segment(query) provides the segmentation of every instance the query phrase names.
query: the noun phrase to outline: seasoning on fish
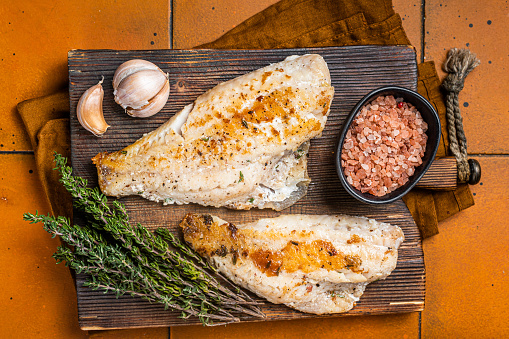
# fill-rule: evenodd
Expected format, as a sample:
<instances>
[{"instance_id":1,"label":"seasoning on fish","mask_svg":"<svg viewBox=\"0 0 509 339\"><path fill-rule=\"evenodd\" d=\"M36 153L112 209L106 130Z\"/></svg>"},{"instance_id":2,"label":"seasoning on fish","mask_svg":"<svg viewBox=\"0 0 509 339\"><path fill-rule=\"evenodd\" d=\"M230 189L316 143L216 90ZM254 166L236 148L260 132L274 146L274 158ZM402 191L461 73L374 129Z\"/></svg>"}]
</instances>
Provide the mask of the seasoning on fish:
<instances>
[{"instance_id":1,"label":"seasoning on fish","mask_svg":"<svg viewBox=\"0 0 509 339\"><path fill-rule=\"evenodd\" d=\"M188 214L180 224L185 240L195 251L214 265L223 274L235 283L251 291L273 303L281 303L304 312L318 314L339 313L349 311L359 299L370 282L386 278L396 267L399 246L404 240L404 233L399 227L365 218L342 215L283 215L276 218L264 219L241 225L234 225L215 216L208 215Z\"/></svg>"},{"instance_id":2,"label":"seasoning on fish","mask_svg":"<svg viewBox=\"0 0 509 339\"><path fill-rule=\"evenodd\" d=\"M334 93L327 64L320 55L313 54L301 56L290 56L285 60L220 84L203 94L161 126L124 149L111 153L101 153L92 158L97 167L100 189L107 195L118 197L132 195L138 195L150 200L171 204L197 203L202 205L219 207L224 206L235 209L268 208L281 210L293 204L306 194L310 180L307 174L307 155L309 140L320 135L325 125Z\"/></svg>"}]
</instances>

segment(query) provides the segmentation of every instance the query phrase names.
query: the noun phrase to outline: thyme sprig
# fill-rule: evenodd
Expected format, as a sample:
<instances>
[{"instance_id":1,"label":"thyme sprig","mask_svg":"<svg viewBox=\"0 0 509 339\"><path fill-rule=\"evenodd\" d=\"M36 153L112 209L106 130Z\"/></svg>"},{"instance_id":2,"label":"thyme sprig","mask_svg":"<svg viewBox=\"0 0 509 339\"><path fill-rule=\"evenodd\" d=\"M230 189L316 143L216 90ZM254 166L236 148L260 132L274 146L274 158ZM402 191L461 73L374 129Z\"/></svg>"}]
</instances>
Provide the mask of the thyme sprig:
<instances>
[{"instance_id":1,"label":"thyme sprig","mask_svg":"<svg viewBox=\"0 0 509 339\"><path fill-rule=\"evenodd\" d=\"M85 285L93 288L115 293L117 297L126 294L161 303L165 308L180 311L182 318L197 317L205 325L215 325L239 321L237 314L244 314L257 317L265 317L255 302L245 293L222 277L189 247L173 235L168 229L160 228L153 233L139 223L131 226L125 206L116 200L110 203L97 187L89 188L86 179L72 175L72 168L66 165L67 159L55 153L56 170L61 174L60 182L72 194L74 207L82 213L85 225L73 225L66 217L24 213L24 219L33 223L43 222L43 228L54 237L59 236L66 245L59 246L53 256L58 263L64 262L78 273L86 273L89 277Z\"/></svg>"}]
</instances>

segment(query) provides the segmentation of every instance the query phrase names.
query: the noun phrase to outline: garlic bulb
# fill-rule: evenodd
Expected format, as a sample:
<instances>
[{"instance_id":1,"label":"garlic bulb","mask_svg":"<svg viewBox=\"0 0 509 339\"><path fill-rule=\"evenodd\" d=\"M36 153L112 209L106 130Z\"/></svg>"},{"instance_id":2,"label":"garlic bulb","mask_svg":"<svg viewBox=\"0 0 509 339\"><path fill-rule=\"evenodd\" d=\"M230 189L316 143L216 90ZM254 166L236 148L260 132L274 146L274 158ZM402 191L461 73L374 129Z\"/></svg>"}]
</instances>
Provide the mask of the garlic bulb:
<instances>
[{"instance_id":1,"label":"garlic bulb","mask_svg":"<svg viewBox=\"0 0 509 339\"><path fill-rule=\"evenodd\" d=\"M104 134L109 126L104 119L102 106L104 93L101 83L102 85L104 78L104 76L99 83L91 87L84 92L80 98L77 107L77 118L81 125L87 130L99 137Z\"/></svg>"},{"instance_id":2,"label":"garlic bulb","mask_svg":"<svg viewBox=\"0 0 509 339\"><path fill-rule=\"evenodd\" d=\"M168 75L164 73L161 69L154 64L148 61L139 59L135 59L126 62L119 66L114 75L113 79L114 97L115 101L125 109L128 114L134 117L149 117L159 112L164 106L168 99L170 89Z\"/></svg>"}]
</instances>

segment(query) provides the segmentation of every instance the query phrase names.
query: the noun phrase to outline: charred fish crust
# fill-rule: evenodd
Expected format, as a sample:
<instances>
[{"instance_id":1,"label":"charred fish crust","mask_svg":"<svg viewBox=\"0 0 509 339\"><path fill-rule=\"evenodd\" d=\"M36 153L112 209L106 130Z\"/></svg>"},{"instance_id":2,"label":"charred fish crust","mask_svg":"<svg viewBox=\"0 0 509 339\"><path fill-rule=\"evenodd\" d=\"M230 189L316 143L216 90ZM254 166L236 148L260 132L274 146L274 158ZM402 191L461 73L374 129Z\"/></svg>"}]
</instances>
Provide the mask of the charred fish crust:
<instances>
[{"instance_id":1,"label":"charred fish crust","mask_svg":"<svg viewBox=\"0 0 509 339\"><path fill-rule=\"evenodd\" d=\"M189 238L190 247L194 248L228 278L271 302L280 303L304 312L320 314L345 312L352 308L363 293L366 286L371 282L385 278L396 268L397 258L397 251L404 238L403 232L398 227L365 218L346 216L283 215L273 219L263 219L247 224L236 224L233 232L232 224L216 217L209 230L203 223L203 217L195 215L201 222L202 232L199 237Z\"/></svg>"},{"instance_id":2,"label":"charred fish crust","mask_svg":"<svg viewBox=\"0 0 509 339\"><path fill-rule=\"evenodd\" d=\"M232 264L235 265L237 264L238 256L238 250L233 248L233 246L230 250L230 253L232 253Z\"/></svg>"},{"instance_id":3,"label":"charred fish crust","mask_svg":"<svg viewBox=\"0 0 509 339\"><path fill-rule=\"evenodd\" d=\"M322 250L322 245L324 249L325 247L326 252L330 255L328 256L334 256L338 255L338 253L332 243L325 241L320 244Z\"/></svg>"},{"instance_id":4,"label":"charred fish crust","mask_svg":"<svg viewBox=\"0 0 509 339\"><path fill-rule=\"evenodd\" d=\"M216 249L214 253L219 256L221 257L225 257L228 253L228 249L222 244L221 243L220 248Z\"/></svg>"},{"instance_id":5,"label":"charred fish crust","mask_svg":"<svg viewBox=\"0 0 509 339\"><path fill-rule=\"evenodd\" d=\"M203 221L205 225L211 225L213 222L213 218L210 214L207 214L203 215Z\"/></svg>"},{"instance_id":6,"label":"charred fish crust","mask_svg":"<svg viewBox=\"0 0 509 339\"><path fill-rule=\"evenodd\" d=\"M273 276L277 276L283 265L283 254L279 251L273 251L262 249L260 249L253 252L250 256L256 266L261 272L270 277Z\"/></svg>"},{"instance_id":7,"label":"charred fish crust","mask_svg":"<svg viewBox=\"0 0 509 339\"><path fill-rule=\"evenodd\" d=\"M230 234L230 237L235 240L237 240L237 233L238 229L237 228L234 224L230 223L229 222L227 228Z\"/></svg>"},{"instance_id":8,"label":"charred fish crust","mask_svg":"<svg viewBox=\"0 0 509 339\"><path fill-rule=\"evenodd\" d=\"M346 262L345 267L354 270L358 269L362 264L362 262L361 258L357 255L346 255L345 257L344 255L345 264Z\"/></svg>"},{"instance_id":9,"label":"charred fish crust","mask_svg":"<svg viewBox=\"0 0 509 339\"><path fill-rule=\"evenodd\" d=\"M349 240L347 240L347 244L357 244L355 243L365 242L365 239L364 239L356 234L352 234Z\"/></svg>"},{"instance_id":10,"label":"charred fish crust","mask_svg":"<svg viewBox=\"0 0 509 339\"><path fill-rule=\"evenodd\" d=\"M195 214L189 213L188 213L180 224L180 226L184 236L184 239L189 242L192 242L193 237L194 238L199 237L202 232L200 227L199 220L196 216Z\"/></svg>"}]
</instances>

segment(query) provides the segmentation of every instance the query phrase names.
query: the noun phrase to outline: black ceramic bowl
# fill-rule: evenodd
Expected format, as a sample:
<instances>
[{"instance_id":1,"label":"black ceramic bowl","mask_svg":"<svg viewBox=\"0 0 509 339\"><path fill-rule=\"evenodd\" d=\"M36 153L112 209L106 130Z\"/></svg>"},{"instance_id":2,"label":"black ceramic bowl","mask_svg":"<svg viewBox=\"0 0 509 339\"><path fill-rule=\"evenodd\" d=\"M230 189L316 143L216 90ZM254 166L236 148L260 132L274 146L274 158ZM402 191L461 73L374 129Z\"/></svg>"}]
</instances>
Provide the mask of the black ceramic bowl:
<instances>
[{"instance_id":1,"label":"black ceramic bowl","mask_svg":"<svg viewBox=\"0 0 509 339\"><path fill-rule=\"evenodd\" d=\"M393 86L388 86L377 89L371 92L358 102L347 118L342 128L336 154L336 166L338 175L342 184L348 193L362 202L374 204L383 204L392 202L402 197L412 189L429 168L437 152L441 134L441 127L438 115L433 107L427 100L417 93L411 90L405 88ZM394 191L380 197L375 196L369 193L363 193L355 188L347 182L341 163L341 152L346 134L351 125L361 108L379 96L387 96L391 95L415 106L420 113L423 119L428 125L428 129L426 133L428 137L423 162L420 166L416 167L414 174L410 177L408 182Z\"/></svg>"}]
</instances>

